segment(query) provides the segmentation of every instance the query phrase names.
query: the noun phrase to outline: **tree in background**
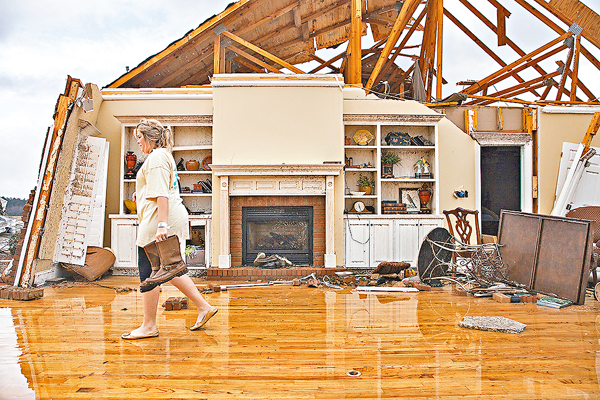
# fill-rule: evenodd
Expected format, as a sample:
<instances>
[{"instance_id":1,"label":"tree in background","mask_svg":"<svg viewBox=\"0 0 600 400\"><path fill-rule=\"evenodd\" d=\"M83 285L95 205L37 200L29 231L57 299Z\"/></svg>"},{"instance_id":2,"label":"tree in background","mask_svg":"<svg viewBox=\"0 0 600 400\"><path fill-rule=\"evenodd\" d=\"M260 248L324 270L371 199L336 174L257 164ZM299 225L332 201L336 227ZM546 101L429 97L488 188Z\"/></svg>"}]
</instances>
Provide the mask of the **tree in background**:
<instances>
[{"instance_id":1,"label":"tree in background","mask_svg":"<svg viewBox=\"0 0 600 400\"><path fill-rule=\"evenodd\" d=\"M0 199L6 200L6 205L4 205L4 201L1 202L4 207L0 207L0 213L4 215L13 216L21 216L23 211L23 207L26 203L26 199L15 198L9 197L0 197Z\"/></svg>"}]
</instances>

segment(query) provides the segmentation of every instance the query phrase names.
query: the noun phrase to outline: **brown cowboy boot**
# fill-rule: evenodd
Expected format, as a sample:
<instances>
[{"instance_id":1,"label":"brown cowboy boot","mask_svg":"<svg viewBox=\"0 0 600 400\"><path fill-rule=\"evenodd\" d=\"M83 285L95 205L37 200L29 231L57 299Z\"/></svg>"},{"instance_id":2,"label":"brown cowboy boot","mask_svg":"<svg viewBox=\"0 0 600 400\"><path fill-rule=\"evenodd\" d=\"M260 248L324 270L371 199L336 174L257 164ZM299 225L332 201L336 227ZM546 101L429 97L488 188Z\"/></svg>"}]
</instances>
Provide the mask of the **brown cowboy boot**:
<instances>
[{"instance_id":1,"label":"brown cowboy boot","mask_svg":"<svg viewBox=\"0 0 600 400\"><path fill-rule=\"evenodd\" d=\"M160 259L157 245L155 241L154 241L143 247L146 254L151 265L152 273L151 271L150 277L154 277L160 269ZM146 292L151 290L159 284L145 284L146 280L140 284L140 292Z\"/></svg>"},{"instance_id":2,"label":"brown cowboy boot","mask_svg":"<svg viewBox=\"0 0 600 400\"><path fill-rule=\"evenodd\" d=\"M159 270L153 272L150 277L143 281L140 286L141 290L146 287L152 287L152 288L169 281L175 277L183 275L187 272L187 267L181 256L179 241L177 236L173 235L163 241L156 242L160 262L160 266ZM147 289L143 291L151 290L152 289Z\"/></svg>"}]
</instances>

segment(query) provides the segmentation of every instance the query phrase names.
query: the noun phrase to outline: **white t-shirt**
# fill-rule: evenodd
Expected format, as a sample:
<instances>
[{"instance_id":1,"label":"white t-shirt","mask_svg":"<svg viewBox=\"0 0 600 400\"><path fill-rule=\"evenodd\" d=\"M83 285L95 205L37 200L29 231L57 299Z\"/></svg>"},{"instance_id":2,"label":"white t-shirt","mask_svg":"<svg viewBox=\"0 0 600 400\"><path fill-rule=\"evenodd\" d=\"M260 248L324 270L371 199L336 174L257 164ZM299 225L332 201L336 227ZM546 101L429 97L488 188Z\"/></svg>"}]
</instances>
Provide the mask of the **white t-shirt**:
<instances>
[{"instance_id":1,"label":"white t-shirt","mask_svg":"<svg viewBox=\"0 0 600 400\"><path fill-rule=\"evenodd\" d=\"M158 212L157 197L167 197L169 206L168 219L168 235L177 235L181 245L184 249L186 239L189 239L189 231L188 214L179 195L179 186L176 165L171 153L164 148L155 148L148 156L136 175L136 197L139 226L136 245L142 247L155 240L158 223Z\"/></svg>"}]
</instances>

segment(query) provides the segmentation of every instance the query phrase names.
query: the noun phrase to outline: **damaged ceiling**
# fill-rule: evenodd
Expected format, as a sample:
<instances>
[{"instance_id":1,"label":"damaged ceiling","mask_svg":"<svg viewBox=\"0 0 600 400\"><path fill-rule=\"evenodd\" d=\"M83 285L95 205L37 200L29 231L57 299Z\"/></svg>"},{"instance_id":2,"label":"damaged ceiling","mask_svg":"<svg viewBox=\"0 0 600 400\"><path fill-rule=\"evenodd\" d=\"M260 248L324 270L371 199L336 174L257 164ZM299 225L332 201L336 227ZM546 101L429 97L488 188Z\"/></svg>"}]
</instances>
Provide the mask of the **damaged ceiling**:
<instances>
[{"instance_id":1,"label":"damaged ceiling","mask_svg":"<svg viewBox=\"0 0 600 400\"><path fill-rule=\"evenodd\" d=\"M580 60L584 59L599 71L600 63L591 52L600 48L600 16L578 0L515 0L513 6L526 10L531 18L544 24L554 32L544 45L527 53L510 37L505 24L512 13L497 0L487 0L495 9L496 18L491 20L480 11L480 3L472 0L459 0L460 4L493 32L498 43L487 44L476 36L473 30L449 11L442 0L241 0L231 4L221 13L210 18L157 54L152 56L107 86L111 88L159 88L208 85L214 73L343 73L346 82L392 98L411 98L426 102L463 102L482 105L503 101L544 104L600 104L596 96L578 76ZM444 24L453 24L499 65L497 70L483 71L484 79L459 81L463 89L451 99L442 99L443 63L453 63L452 54L444 55L442 49ZM510 60L502 60L497 49L506 46L515 54ZM319 50L337 48L337 55L326 59L319 56ZM521 46L528 43L528 37L518 37ZM557 64L548 70L547 59ZM520 100L525 93L529 101Z\"/></svg>"}]
</instances>

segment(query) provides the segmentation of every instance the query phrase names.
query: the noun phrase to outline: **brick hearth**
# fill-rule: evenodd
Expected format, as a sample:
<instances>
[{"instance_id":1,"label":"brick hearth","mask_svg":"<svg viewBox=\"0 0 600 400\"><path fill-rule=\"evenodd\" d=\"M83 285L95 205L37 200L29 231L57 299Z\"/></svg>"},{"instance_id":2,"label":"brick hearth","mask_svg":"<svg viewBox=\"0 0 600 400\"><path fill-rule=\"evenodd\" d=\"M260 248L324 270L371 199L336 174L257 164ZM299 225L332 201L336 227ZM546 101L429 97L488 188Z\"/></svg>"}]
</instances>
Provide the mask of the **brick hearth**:
<instances>
[{"instance_id":1,"label":"brick hearth","mask_svg":"<svg viewBox=\"0 0 600 400\"><path fill-rule=\"evenodd\" d=\"M325 242L325 196L232 196L230 202L230 234L231 239L230 244L231 260L232 266L237 266L242 265L242 207L294 206L313 206L313 266L324 266Z\"/></svg>"},{"instance_id":2,"label":"brick hearth","mask_svg":"<svg viewBox=\"0 0 600 400\"><path fill-rule=\"evenodd\" d=\"M264 269L253 267L242 267L238 268L221 269L219 268L209 268L207 271L207 281L255 281L260 280L264 281L279 280L290 280L294 278L301 278L309 275L314 272L316 276L321 277L327 275L334 275L334 272L345 271L344 267L329 268L309 267L298 267L270 269Z\"/></svg>"}]
</instances>

